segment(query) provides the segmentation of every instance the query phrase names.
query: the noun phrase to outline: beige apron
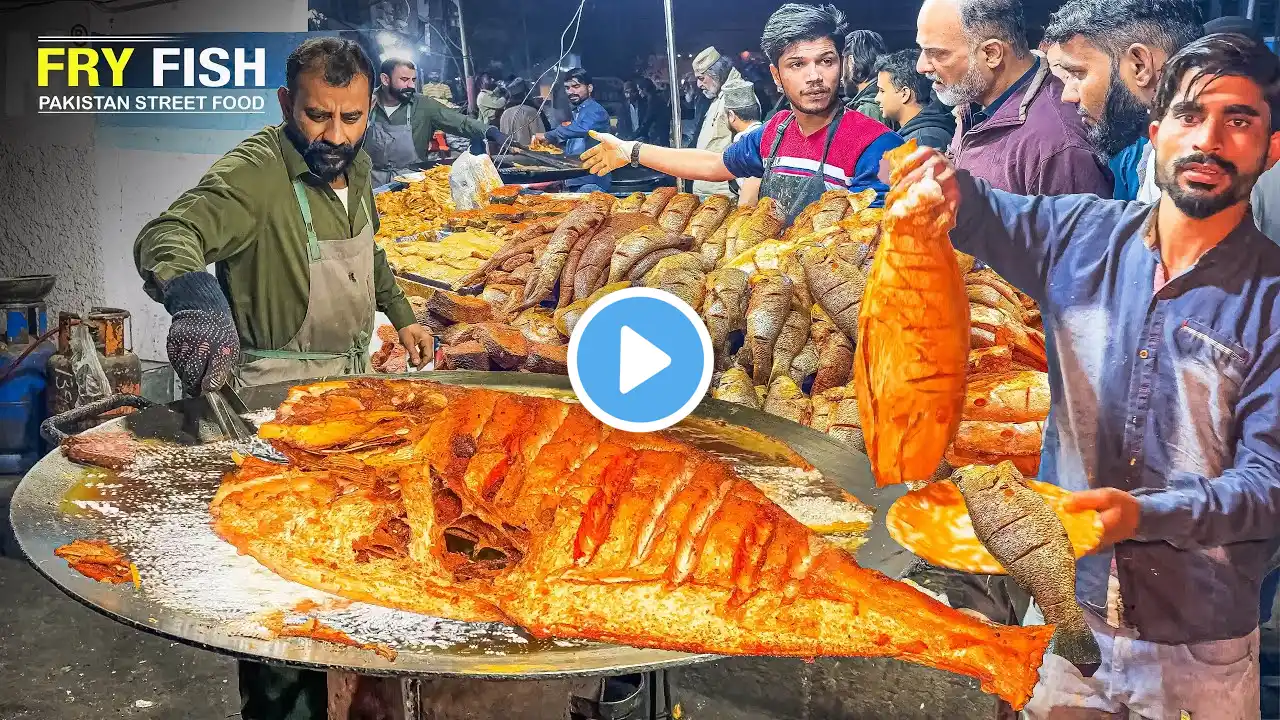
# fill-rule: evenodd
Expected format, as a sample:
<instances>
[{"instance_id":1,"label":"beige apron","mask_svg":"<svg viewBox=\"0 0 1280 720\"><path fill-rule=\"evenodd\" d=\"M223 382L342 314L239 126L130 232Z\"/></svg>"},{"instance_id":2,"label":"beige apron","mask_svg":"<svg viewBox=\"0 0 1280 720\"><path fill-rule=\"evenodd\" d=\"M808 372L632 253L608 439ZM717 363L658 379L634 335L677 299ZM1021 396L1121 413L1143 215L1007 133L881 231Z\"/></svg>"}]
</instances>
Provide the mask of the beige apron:
<instances>
[{"instance_id":1,"label":"beige apron","mask_svg":"<svg viewBox=\"0 0 1280 720\"><path fill-rule=\"evenodd\" d=\"M375 310L375 298L373 278L374 240L373 224L367 196L360 202L366 221L364 229L354 237L319 240L315 231L304 184L295 178L293 185L307 234L309 265L309 287L307 313L294 338L278 349L242 348L240 363L233 374L233 386L244 387L328 376L365 373L369 368L369 345Z\"/></svg>"}]
</instances>

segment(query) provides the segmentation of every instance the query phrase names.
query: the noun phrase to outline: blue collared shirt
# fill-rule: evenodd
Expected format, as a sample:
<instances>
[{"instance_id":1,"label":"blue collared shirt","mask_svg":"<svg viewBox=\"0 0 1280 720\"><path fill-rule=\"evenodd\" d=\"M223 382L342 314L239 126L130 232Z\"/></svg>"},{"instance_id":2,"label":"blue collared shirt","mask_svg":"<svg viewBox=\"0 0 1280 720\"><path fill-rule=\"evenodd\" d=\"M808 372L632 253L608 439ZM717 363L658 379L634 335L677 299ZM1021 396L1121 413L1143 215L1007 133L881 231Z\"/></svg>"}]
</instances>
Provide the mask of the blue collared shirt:
<instances>
[{"instance_id":1,"label":"blue collared shirt","mask_svg":"<svg viewBox=\"0 0 1280 720\"><path fill-rule=\"evenodd\" d=\"M1141 137L1132 144L1128 146L1112 157L1108 165L1114 178L1113 200L1136 200L1141 183L1138 170L1143 158L1143 151L1148 142L1147 138Z\"/></svg>"},{"instance_id":2,"label":"blue collared shirt","mask_svg":"<svg viewBox=\"0 0 1280 720\"><path fill-rule=\"evenodd\" d=\"M593 98L589 97L574 108L572 122L568 125L558 127L546 132L545 139L563 145L565 155L578 156L599 142L587 136L591 129L604 134L611 131L610 117L606 109ZM610 175L600 176L590 175L571 179L564 182L568 188L587 184L596 184L607 192L611 186Z\"/></svg>"},{"instance_id":3,"label":"blue collared shirt","mask_svg":"<svg viewBox=\"0 0 1280 720\"><path fill-rule=\"evenodd\" d=\"M1114 547L1125 621L1147 641L1178 644L1244 636L1257 627L1259 586L1280 543L1280 316L1280 246L1260 234L1250 217L1183 274L1155 289L1158 258L1153 205L1100 199L1090 195L1024 197L998 191L960 171L963 200L951 238L957 248L986 260L996 271L1039 303L1046 333L1052 401L1045 432L1040 479L1072 491L1101 487L1116 487L1136 495L1142 508L1136 539ZM1077 565L1077 594L1082 603L1104 617L1112 550L1081 558Z\"/></svg>"}]
</instances>

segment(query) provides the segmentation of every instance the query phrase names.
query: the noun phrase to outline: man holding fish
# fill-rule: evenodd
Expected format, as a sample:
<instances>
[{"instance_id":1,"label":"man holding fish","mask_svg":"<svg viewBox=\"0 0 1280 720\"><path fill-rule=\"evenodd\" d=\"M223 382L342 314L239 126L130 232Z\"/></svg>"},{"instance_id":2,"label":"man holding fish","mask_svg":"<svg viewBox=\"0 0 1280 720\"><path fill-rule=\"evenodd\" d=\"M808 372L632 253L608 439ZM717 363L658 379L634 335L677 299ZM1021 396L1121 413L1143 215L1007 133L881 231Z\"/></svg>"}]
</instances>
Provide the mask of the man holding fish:
<instances>
[{"instance_id":1,"label":"man holding fish","mask_svg":"<svg viewBox=\"0 0 1280 720\"><path fill-rule=\"evenodd\" d=\"M1157 203L1105 201L1093 196L1024 197L999 191L953 167L936 149L918 149L906 163L903 183L933 176L956 211L953 245L984 260L1040 305L1049 344L1052 407L1046 429L1040 479L1073 491L1067 509L1098 511L1104 528L1101 548L1076 563L1076 596L1101 651L1101 665L1091 678L1058 655L1047 655L1027 718L1113 717L1238 719L1259 717L1258 592L1278 542L1280 519L1280 317L1273 309L1280 294L1280 248L1255 228L1249 209L1250 192L1259 175L1280 159L1280 58L1245 36L1217 34L1192 42L1168 60L1154 98L1149 135L1157 157Z\"/></svg>"}]
</instances>

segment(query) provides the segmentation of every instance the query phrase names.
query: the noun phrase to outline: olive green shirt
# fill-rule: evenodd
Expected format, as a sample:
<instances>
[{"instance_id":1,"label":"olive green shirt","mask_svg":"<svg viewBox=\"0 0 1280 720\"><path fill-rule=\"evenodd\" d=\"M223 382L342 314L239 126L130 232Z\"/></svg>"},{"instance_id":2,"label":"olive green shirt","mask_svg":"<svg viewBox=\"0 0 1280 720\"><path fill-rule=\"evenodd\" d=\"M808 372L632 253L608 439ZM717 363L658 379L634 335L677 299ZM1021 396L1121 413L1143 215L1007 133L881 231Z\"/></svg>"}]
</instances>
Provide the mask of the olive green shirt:
<instances>
[{"instance_id":1,"label":"olive green shirt","mask_svg":"<svg viewBox=\"0 0 1280 720\"><path fill-rule=\"evenodd\" d=\"M408 114L408 106L412 104L412 135L420 158L426 158L435 130L477 141L483 141L489 126L485 123L446 106L435 99L415 94L408 103L402 103L388 116L379 99L380 93L375 93L371 121L394 125L404 125Z\"/></svg>"},{"instance_id":2,"label":"olive green shirt","mask_svg":"<svg viewBox=\"0 0 1280 720\"><path fill-rule=\"evenodd\" d=\"M182 194L164 213L144 226L134 244L134 258L149 296L161 301L157 280L168 281L184 273L203 270L213 262L244 347L260 349L279 349L295 336L307 314L310 276L306 232L292 184L294 177L304 181L318 241L352 238L366 227L366 205L376 233L378 223L370 179L371 160L364 151L359 152L348 170L349 211L329 185L310 173L305 161L278 125L258 131L213 164L196 187ZM414 315L387 262L384 250L374 245L374 280L376 307L399 329L414 323Z\"/></svg>"}]
</instances>

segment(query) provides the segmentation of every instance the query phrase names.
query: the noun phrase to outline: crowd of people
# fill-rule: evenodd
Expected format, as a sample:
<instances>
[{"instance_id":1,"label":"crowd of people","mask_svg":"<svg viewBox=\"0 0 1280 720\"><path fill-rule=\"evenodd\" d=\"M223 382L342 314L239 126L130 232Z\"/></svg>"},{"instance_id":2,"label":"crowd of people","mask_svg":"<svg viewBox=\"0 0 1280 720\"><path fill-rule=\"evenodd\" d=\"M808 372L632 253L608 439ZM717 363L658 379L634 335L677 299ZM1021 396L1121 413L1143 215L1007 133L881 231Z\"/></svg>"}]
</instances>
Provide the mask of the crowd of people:
<instances>
[{"instance_id":1,"label":"crowd of people","mask_svg":"<svg viewBox=\"0 0 1280 720\"><path fill-rule=\"evenodd\" d=\"M956 224L950 239L1037 301L1044 321L1052 396L1039 477L1068 491L1067 507L1099 511L1103 543L1077 564L1076 597L1102 650L1100 667L1083 669L1048 653L1026 717L1259 718L1259 623L1272 603L1280 531L1280 315L1273 311L1280 278L1280 62L1246 21L1202 21L1194 0L1068 0L1054 14L1038 49L1030 48L1020 0L924 0L917 18L917 48L892 52L872 33L849 33L843 13L831 6L785 3L768 19L760 41L779 100L766 110L758 85L712 48L694 58L695 86L706 105L694 148L667 148L656 89L640 80L629 86L617 135L587 71L576 67L561 78L573 112L568 124L550 124L526 84L481 82L483 119L458 112L431 82L418 91L415 66L393 58L376 67L351 40L310 38L290 55L278 97L284 122L244 140L138 235L133 254L146 291L171 313L168 358L188 393L367 370L369 318L377 308L394 323L415 367L429 358L431 343L372 238L379 222L371 193L381 177L422 161L444 132L483 146L525 137L561 144L589 169L576 188L609 190L611 172L631 164L699 183L694 190L737 193L742 203L770 197L788 222L829 189L888 191L884 154L912 137L922 145L905 163L903 183L929 175L940 184ZM245 720L324 718L325 675L246 662L239 668ZM957 607L1004 624L1040 622L1038 610L1011 580L922 567L910 578Z\"/></svg>"}]
</instances>

